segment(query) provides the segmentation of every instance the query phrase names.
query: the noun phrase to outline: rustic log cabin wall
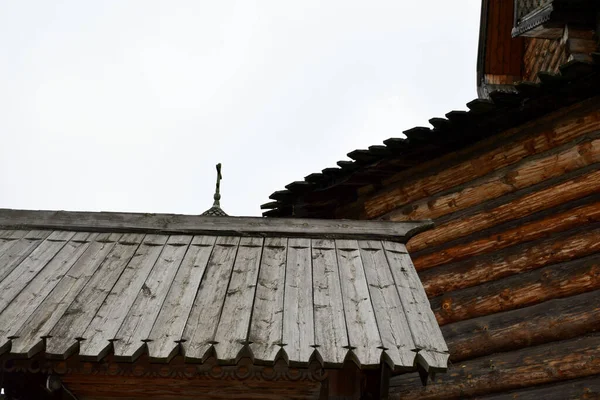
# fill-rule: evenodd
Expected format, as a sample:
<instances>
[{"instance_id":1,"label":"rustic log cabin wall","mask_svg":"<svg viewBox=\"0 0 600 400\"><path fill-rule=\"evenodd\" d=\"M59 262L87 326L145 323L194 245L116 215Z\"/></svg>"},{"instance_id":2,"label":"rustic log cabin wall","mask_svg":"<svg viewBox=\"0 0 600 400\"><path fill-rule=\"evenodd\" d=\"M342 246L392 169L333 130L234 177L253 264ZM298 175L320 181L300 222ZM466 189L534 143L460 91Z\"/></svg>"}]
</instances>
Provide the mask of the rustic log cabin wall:
<instances>
[{"instance_id":1,"label":"rustic log cabin wall","mask_svg":"<svg viewBox=\"0 0 600 400\"><path fill-rule=\"evenodd\" d=\"M472 397L496 399L521 398L575 398L597 392L600 374L600 316L600 98L593 98L497 135L470 147L405 171L389 179L380 190L358 199L355 206L346 207L355 216L358 207L362 218L404 221L432 218L437 227L412 237L408 246L450 350L452 363L447 374L439 375L436 382L423 387L415 374L392 377L390 392L395 399L442 399Z\"/></svg>"}]
</instances>

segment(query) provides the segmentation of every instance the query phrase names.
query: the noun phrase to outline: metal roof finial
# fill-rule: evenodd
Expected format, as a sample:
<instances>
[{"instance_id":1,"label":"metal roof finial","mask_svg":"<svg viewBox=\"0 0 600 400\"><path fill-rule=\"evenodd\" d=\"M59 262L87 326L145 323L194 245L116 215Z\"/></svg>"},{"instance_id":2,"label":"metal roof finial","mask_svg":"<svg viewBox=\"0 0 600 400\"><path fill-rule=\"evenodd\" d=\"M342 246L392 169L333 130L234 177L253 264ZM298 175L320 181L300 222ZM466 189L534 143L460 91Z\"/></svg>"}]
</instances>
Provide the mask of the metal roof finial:
<instances>
[{"instance_id":1,"label":"metal roof finial","mask_svg":"<svg viewBox=\"0 0 600 400\"><path fill-rule=\"evenodd\" d=\"M214 201L213 206L202 214L206 216L228 216L220 207L220 201L221 197L220 192L220 182L222 178L221 169L221 162L216 165L217 174L216 187L214 197Z\"/></svg>"},{"instance_id":2,"label":"metal roof finial","mask_svg":"<svg viewBox=\"0 0 600 400\"><path fill-rule=\"evenodd\" d=\"M216 165L217 174L216 189L214 196L214 201L213 206L217 206L220 207L220 197L221 199L220 190L220 182L222 178L221 169L221 162Z\"/></svg>"}]
</instances>

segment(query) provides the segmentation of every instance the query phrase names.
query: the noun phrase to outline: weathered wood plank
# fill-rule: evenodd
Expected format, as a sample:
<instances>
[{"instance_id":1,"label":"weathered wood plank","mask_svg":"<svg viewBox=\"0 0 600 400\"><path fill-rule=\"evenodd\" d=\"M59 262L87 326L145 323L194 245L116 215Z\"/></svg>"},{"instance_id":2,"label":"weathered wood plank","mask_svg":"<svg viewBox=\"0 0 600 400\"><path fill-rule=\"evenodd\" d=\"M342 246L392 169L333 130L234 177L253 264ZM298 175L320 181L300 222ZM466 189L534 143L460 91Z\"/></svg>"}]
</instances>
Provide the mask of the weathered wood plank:
<instances>
[{"instance_id":1,"label":"weathered wood plank","mask_svg":"<svg viewBox=\"0 0 600 400\"><path fill-rule=\"evenodd\" d=\"M187 234L252 235L258 236L321 237L337 238L342 237L364 239L382 239L405 242L415 234L431 227L431 221L413 221L401 224L385 221L322 220L297 218L289 219L276 219L253 217L214 217L190 215L127 213L87 212L41 211L0 209L0 228L35 229L56 229L98 231Z\"/></svg>"},{"instance_id":2,"label":"weathered wood plank","mask_svg":"<svg viewBox=\"0 0 600 400\"><path fill-rule=\"evenodd\" d=\"M600 375L595 375L590 377L579 379L569 380L553 384L537 386L530 388L485 396L476 398L480 400L512 400L516 399L521 400L568 400L591 399L596 399L600 398Z\"/></svg>"},{"instance_id":3,"label":"weathered wood plank","mask_svg":"<svg viewBox=\"0 0 600 400\"><path fill-rule=\"evenodd\" d=\"M25 284L28 285L16 296L0 314L0 348L4 346L6 338L13 337L14 335L39 305L44 301L46 297L85 251L90 243L87 241L73 241L67 242L49 263L43 267L35 277ZM92 241L96 235L95 234L91 236ZM85 234L86 238L91 235Z\"/></svg>"},{"instance_id":4,"label":"weathered wood plank","mask_svg":"<svg viewBox=\"0 0 600 400\"><path fill-rule=\"evenodd\" d=\"M528 348L519 351L497 354L492 357L483 357L456 364L445 373L438 375L435 382L423 387L418 376L415 374L393 377L390 382L390 399L412 400L457 399L467 398L557 382L600 374L600 336L597 334Z\"/></svg>"},{"instance_id":5,"label":"weathered wood plank","mask_svg":"<svg viewBox=\"0 0 600 400\"><path fill-rule=\"evenodd\" d=\"M595 290L600 288L600 254L595 254L569 262L554 265L495 281L488 284L460 290L431 299L432 308L440 325L496 313L539 303L551 299L565 297Z\"/></svg>"},{"instance_id":6,"label":"weathered wood plank","mask_svg":"<svg viewBox=\"0 0 600 400\"><path fill-rule=\"evenodd\" d=\"M22 261L30 255L33 250L37 248L38 245L52 233L51 231L28 231L25 237L9 245L0 255L0 282L4 280Z\"/></svg>"},{"instance_id":7,"label":"weathered wood plank","mask_svg":"<svg viewBox=\"0 0 600 400\"><path fill-rule=\"evenodd\" d=\"M564 340L591 333L600 330L600 291L595 291L565 298L551 300L532 306L449 324L442 327L442 332L450 350L451 361L456 363L463 360L537 345L553 341Z\"/></svg>"},{"instance_id":8,"label":"weathered wood plank","mask_svg":"<svg viewBox=\"0 0 600 400\"><path fill-rule=\"evenodd\" d=\"M336 240L336 251L338 259L342 292L348 337L352 352L355 356L357 364L363 367L380 366L383 346L375 317L359 248L357 240Z\"/></svg>"},{"instance_id":9,"label":"weathered wood plank","mask_svg":"<svg viewBox=\"0 0 600 400\"><path fill-rule=\"evenodd\" d=\"M365 200L365 218L374 218L400 207L486 175L492 172L571 141L584 134L597 130L600 119L600 111L587 112L583 117L576 110L582 107L596 107L591 103L566 108L542 118L508 131L490 140L491 144L487 150L481 152L480 147L486 147L486 142L450 155L440 160L433 160L429 163L396 175L382 182L384 189ZM505 140L519 133L526 133L516 140Z\"/></svg>"},{"instance_id":10,"label":"weathered wood plank","mask_svg":"<svg viewBox=\"0 0 600 400\"><path fill-rule=\"evenodd\" d=\"M580 228L573 230L552 235L546 238L531 242L526 242L489 254L484 254L454 263L426 270L419 273L424 287L429 297L434 297L449 292L480 285L512 275L529 271L553 264L577 259L600 251L600 229L597 224L591 225L582 224Z\"/></svg>"},{"instance_id":11,"label":"weathered wood plank","mask_svg":"<svg viewBox=\"0 0 600 400\"><path fill-rule=\"evenodd\" d=\"M82 336L83 340L80 344L79 354L81 357L99 360L104 357L110 348L110 342L114 340L115 336L139 293L143 288L144 283L162 251L168 237L164 235L146 235L138 249L121 274Z\"/></svg>"},{"instance_id":12,"label":"weathered wood plank","mask_svg":"<svg viewBox=\"0 0 600 400\"><path fill-rule=\"evenodd\" d=\"M417 347L414 342L402 304L381 241L359 241L360 253L379 330L385 354L390 358L392 368L413 367L416 355L414 351Z\"/></svg>"},{"instance_id":13,"label":"weathered wood plank","mask_svg":"<svg viewBox=\"0 0 600 400\"><path fill-rule=\"evenodd\" d=\"M285 277L283 324L283 331L282 340L289 362L303 365L307 364L314 350L315 341L314 334L313 298L312 287L311 244L310 239L289 238Z\"/></svg>"},{"instance_id":14,"label":"weathered wood plank","mask_svg":"<svg viewBox=\"0 0 600 400\"><path fill-rule=\"evenodd\" d=\"M428 299L404 245L390 242L383 242L385 252L406 317L416 348L419 349L417 360L426 370L433 369L447 369L448 349L441 332L436 322L436 318L431 309Z\"/></svg>"},{"instance_id":15,"label":"weathered wood plank","mask_svg":"<svg viewBox=\"0 0 600 400\"><path fill-rule=\"evenodd\" d=\"M58 283L46 298L14 335L11 346L11 353L25 355L30 357L43 348L43 338L48 337L52 329L62 316L81 290L93 275L95 271L104 260L122 234L112 234L100 233L62 279Z\"/></svg>"},{"instance_id":16,"label":"weathered wood plank","mask_svg":"<svg viewBox=\"0 0 600 400\"><path fill-rule=\"evenodd\" d=\"M558 177L564 174L589 165L600 162L600 140L597 133L579 139L577 144L570 143L522 160L508 167L494 171L489 175L463 185L459 185L451 189L450 193L442 192L441 194L419 200L399 209L386 214L385 218L395 221L405 221L413 219L435 219L476 205L489 200L494 199L552 178Z\"/></svg>"},{"instance_id":17,"label":"weathered wood plank","mask_svg":"<svg viewBox=\"0 0 600 400\"><path fill-rule=\"evenodd\" d=\"M218 237L196 296L195 301L184 331L182 346L186 359L203 361L208 356L208 352L215 343L215 333L217 328L236 256L240 239L239 237Z\"/></svg>"},{"instance_id":18,"label":"weathered wood plank","mask_svg":"<svg viewBox=\"0 0 600 400\"><path fill-rule=\"evenodd\" d=\"M560 204L600 192L600 170L594 170L586 174L529 194L489 210L483 210L476 214L447 222L438 226L424 235L419 235L413 238L407 247L411 253L422 249L440 244L490 227L511 220L517 219L536 212L556 206Z\"/></svg>"},{"instance_id":19,"label":"weathered wood plank","mask_svg":"<svg viewBox=\"0 0 600 400\"><path fill-rule=\"evenodd\" d=\"M70 239L74 236L74 232L54 231L48 237L33 250L30 255L14 268L0 283L0 311L4 310L8 305L29 283L60 251Z\"/></svg>"},{"instance_id":20,"label":"weathered wood plank","mask_svg":"<svg viewBox=\"0 0 600 400\"><path fill-rule=\"evenodd\" d=\"M25 230L1 230L0 245L0 254L3 254L8 251L8 249L18 242L18 240L23 238L29 231Z\"/></svg>"},{"instance_id":21,"label":"weathered wood plank","mask_svg":"<svg viewBox=\"0 0 600 400\"><path fill-rule=\"evenodd\" d=\"M114 353L117 357L132 361L140 355L145 346L144 342L148 337L159 313L176 274L183 260L193 236L188 235L176 235L168 238L165 246L138 294L126 317L115 336L113 343ZM170 313L174 310L166 310Z\"/></svg>"},{"instance_id":22,"label":"weathered wood plank","mask_svg":"<svg viewBox=\"0 0 600 400\"><path fill-rule=\"evenodd\" d=\"M228 362L237 361L237 357L248 342L248 334L251 315L256 288L263 247L263 238L241 238L231 277L227 291L219 324L216 331L214 348L218 359Z\"/></svg>"},{"instance_id":23,"label":"weathered wood plank","mask_svg":"<svg viewBox=\"0 0 600 400\"><path fill-rule=\"evenodd\" d=\"M282 347L285 273L287 254L287 238L266 238L264 243L263 256L261 262L249 334L249 347L256 361L273 361Z\"/></svg>"},{"instance_id":24,"label":"weathered wood plank","mask_svg":"<svg viewBox=\"0 0 600 400\"><path fill-rule=\"evenodd\" d=\"M167 362L178 352L180 342L202 279L204 275L208 261L214 247L216 236L195 236L190 245L166 297L163 305L148 337L147 348L151 360Z\"/></svg>"},{"instance_id":25,"label":"weathered wood plank","mask_svg":"<svg viewBox=\"0 0 600 400\"><path fill-rule=\"evenodd\" d=\"M313 281L315 334L315 343L318 351L326 367L342 367L349 348L348 337L344 313L339 272L334 241L330 240L313 239L311 243L312 251Z\"/></svg>"},{"instance_id":26,"label":"weathered wood plank","mask_svg":"<svg viewBox=\"0 0 600 400\"><path fill-rule=\"evenodd\" d=\"M77 295L52 329L46 340L46 353L54 357L65 358L75 350L86 329L94 317L123 271L135 253L144 236L140 234L124 234L99 267L95 270L94 274L84 287Z\"/></svg>"}]
</instances>

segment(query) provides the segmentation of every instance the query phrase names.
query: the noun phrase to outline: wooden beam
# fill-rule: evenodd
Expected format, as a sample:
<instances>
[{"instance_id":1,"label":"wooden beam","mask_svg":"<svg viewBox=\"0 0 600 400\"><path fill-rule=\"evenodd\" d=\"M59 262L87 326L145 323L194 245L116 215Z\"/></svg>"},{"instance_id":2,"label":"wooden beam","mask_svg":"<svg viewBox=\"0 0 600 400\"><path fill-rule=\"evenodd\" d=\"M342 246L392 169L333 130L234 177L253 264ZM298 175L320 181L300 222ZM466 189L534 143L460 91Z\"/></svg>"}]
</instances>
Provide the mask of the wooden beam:
<instances>
[{"instance_id":1,"label":"wooden beam","mask_svg":"<svg viewBox=\"0 0 600 400\"><path fill-rule=\"evenodd\" d=\"M600 170L595 167L589 172L572 179L566 179L559 183L514 199L506 198L506 202L490 210L486 205L480 205L477 213L461 218L454 219L438 226L425 234L418 235L411 240L407 246L410 253L437 245L513 220L571 201L598 193L600 189Z\"/></svg>"},{"instance_id":2,"label":"wooden beam","mask_svg":"<svg viewBox=\"0 0 600 400\"><path fill-rule=\"evenodd\" d=\"M596 254L570 262L554 265L503 279L486 284L453 292L431 299L431 306L440 325L445 325L450 323L536 304L552 299L571 296L600 288L600 254Z\"/></svg>"},{"instance_id":3,"label":"wooden beam","mask_svg":"<svg viewBox=\"0 0 600 400\"><path fill-rule=\"evenodd\" d=\"M371 218L381 217L394 209L484 176L494 171L516 163L524 159L567 143L587 133L600 129L600 111L589 110L583 115L576 115L580 109L586 109L592 105L582 103L535 121L507 131L486 142L428 163L383 181L383 189L365 201L366 217ZM515 136L520 136L515 141Z\"/></svg>"},{"instance_id":4,"label":"wooden beam","mask_svg":"<svg viewBox=\"0 0 600 400\"><path fill-rule=\"evenodd\" d=\"M532 306L472 319L447 325L442 328L443 335L447 342L451 356L451 362L456 363L467 359L534 346L553 341L569 339L591 333L600 330L600 290L590 292L566 298L551 300Z\"/></svg>"},{"instance_id":5,"label":"wooden beam","mask_svg":"<svg viewBox=\"0 0 600 400\"><path fill-rule=\"evenodd\" d=\"M501 169L472 182L452 188L449 193L444 192L409 204L386 215L392 221L403 221L423 219L435 219L459 211L522 189L552 178L561 176L567 173L592 164L600 162L600 132L590 135L591 139L585 137L579 138L578 143L570 143L537 155L525 159L506 168Z\"/></svg>"},{"instance_id":6,"label":"wooden beam","mask_svg":"<svg viewBox=\"0 0 600 400\"><path fill-rule=\"evenodd\" d=\"M483 284L509 276L529 271L553 264L577 259L600 251L600 224L588 225L582 224L578 229L552 234L536 241L529 241L523 240L520 244L493 253L478 255L464 260L418 272L428 297L434 297L442 294ZM493 238L489 238L491 245L495 244ZM504 234L499 234L497 238L504 238Z\"/></svg>"},{"instance_id":7,"label":"wooden beam","mask_svg":"<svg viewBox=\"0 0 600 400\"><path fill-rule=\"evenodd\" d=\"M491 357L483 357L456 364L445 374L438 375L436 382L422 388L419 378L416 374L408 374L392 378L390 384L390 399L415 400L459 399L526 388L532 386L558 382L600 374L600 334L594 335L527 348L519 351L497 354Z\"/></svg>"},{"instance_id":8,"label":"wooden beam","mask_svg":"<svg viewBox=\"0 0 600 400\"><path fill-rule=\"evenodd\" d=\"M150 233L209 234L247 236L277 236L364 239L375 239L405 242L412 236L433 226L432 221L415 221L407 223L397 223L386 221L363 221L306 219L294 218L284 219L249 217L214 217L190 215L95 212L40 211L0 209L0 228L19 229L49 229L83 231L138 232Z\"/></svg>"},{"instance_id":9,"label":"wooden beam","mask_svg":"<svg viewBox=\"0 0 600 400\"><path fill-rule=\"evenodd\" d=\"M478 399L483 400L542 400L589 399L596 399L600 398L600 375L593 376L581 379L569 380L553 384L537 386L530 388L485 396Z\"/></svg>"}]
</instances>

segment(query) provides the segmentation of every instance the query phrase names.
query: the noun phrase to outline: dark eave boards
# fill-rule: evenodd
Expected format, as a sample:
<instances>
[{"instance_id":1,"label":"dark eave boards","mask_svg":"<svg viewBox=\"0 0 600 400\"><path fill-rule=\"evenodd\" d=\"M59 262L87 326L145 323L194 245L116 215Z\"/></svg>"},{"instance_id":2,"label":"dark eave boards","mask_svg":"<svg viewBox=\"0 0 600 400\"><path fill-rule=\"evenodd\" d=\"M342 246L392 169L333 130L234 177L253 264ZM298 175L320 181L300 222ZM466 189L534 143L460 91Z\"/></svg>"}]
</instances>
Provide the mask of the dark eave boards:
<instances>
[{"instance_id":1,"label":"dark eave boards","mask_svg":"<svg viewBox=\"0 0 600 400\"><path fill-rule=\"evenodd\" d=\"M100 361L109 353L122 362L134 362L145 352L153 362L167 362L180 353L190 362L202 362L213 356L221 363L234 364L247 355L260 365L273 365L280 357L293 366L305 366L315 358L327 368L341 367L345 360L353 360L360 368L378 368L383 361L396 370L412 370L419 364L427 370L445 370L448 357L447 348L423 288L403 243L412 231L423 229L430 223L393 223L377 221L332 221L168 215L0 210L0 354L29 358L39 353L62 360L74 355L89 361Z\"/></svg>"},{"instance_id":2,"label":"dark eave boards","mask_svg":"<svg viewBox=\"0 0 600 400\"><path fill-rule=\"evenodd\" d=\"M330 218L337 206L351 202L357 195L357 188L368 185L379 186L382 179L432 159L460 149L510 128L515 127L558 109L597 95L600 91L600 54L594 54L594 63L571 61L562 66L559 74L539 73L540 83L522 83L515 85L515 93L495 91L490 94L491 100L474 100L467 104L469 111L451 111L443 118L433 118L429 121L433 128L417 127L403 132L407 138L390 138L382 145L372 146L365 150L354 150L347 155L354 161L339 161L336 168L327 168L319 173L310 174L302 181L293 182L284 189L270 195L272 201L261 206L264 216L275 217L295 216L299 217Z\"/></svg>"}]
</instances>

